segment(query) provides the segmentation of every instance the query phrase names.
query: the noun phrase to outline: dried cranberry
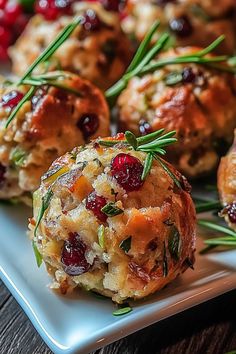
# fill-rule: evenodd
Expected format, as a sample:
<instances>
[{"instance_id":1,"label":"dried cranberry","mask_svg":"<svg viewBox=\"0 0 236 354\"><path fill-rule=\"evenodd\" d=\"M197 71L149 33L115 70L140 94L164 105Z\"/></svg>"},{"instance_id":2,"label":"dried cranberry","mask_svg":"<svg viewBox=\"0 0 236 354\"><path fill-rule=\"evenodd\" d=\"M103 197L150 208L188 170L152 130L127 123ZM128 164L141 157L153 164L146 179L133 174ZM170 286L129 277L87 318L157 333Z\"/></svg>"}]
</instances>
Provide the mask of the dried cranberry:
<instances>
[{"instance_id":1,"label":"dried cranberry","mask_svg":"<svg viewBox=\"0 0 236 354\"><path fill-rule=\"evenodd\" d=\"M37 0L35 6L35 11L38 13L43 15L45 19L51 21L57 19L59 16L64 15L70 15L72 14L72 10L71 6L72 4L72 0Z\"/></svg>"},{"instance_id":2,"label":"dried cranberry","mask_svg":"<svg viewBox=\"0 0 236 354\"><path fill-rule=\"evenodd\" d=\"M121 185L127 192L137 190L143 185L143 181L141 179L142 174L143 170L143 166L140 161L136 158L128 154L122 153L121 153L114 157L111 163L111 173L114 178L115 178L119 185Z\"/></svg>"},{"instance_id":3,"label":"dried cranberry","mask_svg":"<svg viewBox=\"0 0 236 354\"><path fill-rule=\"evenodd\" d=\"M6 5L7 1L8 0L0 0L0 9L4 9Z\"/></svg>"},{"instance_id":4,"label":"dried cranberry","mask_svg":"<svg viewBox=\"0 0 236 354\"><path fill-rule=\"evenodd\" d=\"M187 16L183 15L182 17L172 19L169 23L169 26L170 28L177 36L182 37L186 37L192 34L193 30L192 24L191 23Z\"/></svg>"},{"instance_id":5,"label":"dried cranberry","mask_svg":"<svg viewBox=\"0 0 236 354\"><path fill-rule=\"evenodd\" d=\"M229 219L231 223L236 223L236 202L234 202L232 203L226 207L227 212Z\"/></svg>"},{"instance_id":6,"label":"dried cranberry","mask_svg":"<svg viewBox=\"0 0 236 354\"><path fill-rule=\"evenodd\" d=\"M1 26L0 27L0 42L2 46L7 47L10 45L12 36L11 33L11 32L8 28Z\"/></svg>"},{"instance_id":7,"label":"dried cranberry","mask_svg":"<svg viewBox=\"0 0 236 354\"><path fill-rule=\"evenodd\" d=\"M107 219L107 215L104 214L101 210L106 204L107 203L105 198L96 194L96 192L93 192L89 194L86 200L86 208L94 213L94 214L100 221L105 222Z\"/></svg>"},{"instance_id":8,"label":"dried cranberry","mask_svg":"<svg viewBox=\"0 0 236 354\"><path fill-rule=\"evenodd\" d=\"M87 261L85 257L85 252L87 251L87 247L85 243L83 241L78 233L70 233L69 235L69 239L64 242L64 245L62 250L61 261L65 272L69 275L73 276L80 275L86 272L90 269L91 266Z\"/></svg>"},{"instance_id":9,"label":"dried cranberry","mask_svg":"<svg viewBox=\"0 0 236 354\"><path fill-rule=\"evenodd\" d=\"M139 130L141 135L146 135L152 132L152 129L149 123L143 119L139 121Z\"/></svg>"},{"instance_id":10,"label":"dried cranberry","mask_svg":"<svg viewBox=\"0 0 236 354\"><path fill-rule=\"evenodd\" d=\"M5 180L6 167L4 166L0 163L0 186L2 186Z\"/></svg>"},{"instance_id":11,"label":"dried cranberry","mask_svg":"<svg viewBox=\"0 0 236 354\"><path fill-rule=\"evenodd\" d=\"M7 61L8 59L8 51L7 47L0 44L0 61Z\"/></svg>"},{"instance_id":12,"label":"dried cranberry","mask_svg":"<svg viewBox=\"0 0 236 354\"><path fill-rule=\"evenodd\" d=\"M164 6L169 3L174 3L177 1L175 0L157 0L155 1L157 5L162 6Z\"/></svg>"},{"instance_id":13,"label":"dried cranberry","mask_svg":"<svg viewBox=\"0 0 236 354\"><path fill-rule=\"evenodd\" d=\"M106 10L111 11L118 12L122 10L124 6L124 1L120 0L100 0L100 2Z\"/></svg>"},{"instance_id":14,"label":"dried cranberry","mask_svg":"<svg viewBox=\"0 0 236 354\"><path fill-rule=\"evenodd\" d=\"M93 135L97 130L99 126L99 120L97 114L93 113L89 113L87 114L83 114L77 124L78 128L82 131L84 138L86 139Z\"/></svg>"},{"instance_id":15,"label":"dried cranberry","mask_svg":"<svg viewBox=\"0 0 236 354\"><path fill-rule=\"evenodd\" d=\"M83 16L81 21L83 28L87 31L95 31L100 29L102 23L101 22L95 11L91 9L88 9Z\"/></svg>"},{"instance_id":16,"label":"dried cranberry","mask_svg":"<svg viewBox=\"0 0 236 354\"><path fill-rule=\"evenodd\" d=\"M13 2L9 1L8 3L7 1L4 11L4 23L6 23L8 25L15 25L15 23L23 11L22 6L16 2Z\"/></svg>"},{"instance_id":17,"label":"dried cranberry","mask_svg":"<svg viewBox=\"0 0 236 354\"><path fill-rule=\"evenodd\" d=\"M182 79L184 83L193 83L195 80L196 76L191 67L187 67L183 69L182 74Z\"/></svg>"},{"instance_id":18,"label":"dried cranberry","mask_svg":"<svg viewBox=\"0 0 236 354\"><path fill-rule=\"evenodd\" d=\"M5 108L11 108L11 109L15 107L21 100L24 96L23 93L20 92L16 90L14 90L2 96L0 103L1 106Z\"/></svg>"}]
</instances>

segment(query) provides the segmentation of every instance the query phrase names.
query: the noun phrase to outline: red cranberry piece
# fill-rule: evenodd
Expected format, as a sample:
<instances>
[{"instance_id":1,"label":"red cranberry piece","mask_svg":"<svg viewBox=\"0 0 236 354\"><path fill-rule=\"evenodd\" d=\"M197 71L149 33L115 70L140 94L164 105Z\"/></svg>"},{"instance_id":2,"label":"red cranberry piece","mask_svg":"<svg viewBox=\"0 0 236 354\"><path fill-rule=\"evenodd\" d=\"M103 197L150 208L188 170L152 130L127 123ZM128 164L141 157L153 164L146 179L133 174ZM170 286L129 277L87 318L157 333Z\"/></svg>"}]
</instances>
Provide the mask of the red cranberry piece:
<instances>
[{"instance_id":1,"label":"red cranberry piece","mask_svg":"<svg viewBox=\"0 0 236 354\"><path fill-rule=\"evenodd\" d=\"M94 213L94 214L100 221L105 222L107 219L107 215L104 214L101 210L106 204L107 203L105 198L101 196L99 196L94 192L93 192L89 194L86 200L86 208Z\"/></svg>"},{"instance_id":2,"label":"red cranberry piece","mask_svg":"<svg viewBox=\"0 0 236 354\"><path fill-rule=\"evenodd\" d=\"M3 47L8 47L10 44L12 37L10 30L9 31L6 27L0 26L0 42Z\"/></svg>"},{"instance_id":3,"label":"red cranberry piece","mask_svg":"<svg viewBox=\"0 0 236 354\"><path fill-rule=\"evenodd\" d=\"M64 245L62 250L61 259L62 264L65 272L69 275L73 276L80 275L86 272L90 269L91 266L87 261L85 257L85 252L87 251L87 247L85 243L83 241L78 233L70 233L69 235L69 239L64 242Z\"/></svg>"},{"instance_id":4,"label":"red cranberry piece","mask_svg":"<svg viewBox=\"0 0 236 354\"><path fill-rule=\"evenodd\" d=\"M0 61L4 61L8 60L8 54L7 47L3 46L0 44Z\"/></svg>"},{"instance_id":5,"label":"red cranberry piece","mask_svg":"<svg viewBox=\"0 0 236 354\"><path fill-rule=\"evenodd\" d=\"M0 0L0 9L4 9L6 5L7 1L8 0Z\"/></svg>"},{"instance_id":6,"label":"red cranberry piece","mask_svg":"<svg viewBox=\"0 0 236 354\"><path fill-rule=\"evenodd\" d=\"M11 108L11 109L15 107L21 100L24 96L23 93L20 92L16 90L15 90L6 94L1 98L0 105L5 108Z\"/></svg>"},{"instance_id":7,"label":"red cranberry piece","mask_svg":"<svg viewBox=\"0 0 236 354\"><path fill-rule=\"evenodd\" d=\"M191 67L187 67L183 69L182 75L182 79L184 83L193 83L195 80L196 76Z\"/></svg>"},{"instance_id":8,"label":"red cranberry piece","mask_svg":"<svg viewBox=\"0 0 236 354\"><path fill-rule=\"evenodd\" d=\"M5 180L6 167L4 166L0 163L0 187L2 186Z\"/></svg>"},{"instance_id":9,"label":"red cranberry piece","mask_svg":"<svg viewBox=\"0 0 236 354\"><path fill-rule=\"evenodd\" d=\"M172 19L169 23L169 26L170 28L177 36L182 37L186 37L192 34L193 30L192 24L191 23L187 16L183 15L182 17Z\"/></svg>"},{"instance_id":10,"label":"red cranberry piece","mask_svg":"<svg viewBox=\"0 0 236 354\"><path fill-rule=\"evenodd\" d=\"M22 7L19 3L15 2L8 1L6 5L4 11L4 22L9 25L14 25L19 17L23 11Z\"/></svg>"},{"instance_id":11,"label":"red cranberry piece","mask_svg":"<svg viewBox=\"0 0 236 354\"><path fill-rule=\"evenodd\" d=\"M174 3L177 1L175 0L156 0L156 4L160 6L164 6L169 3Z\"/></svg>"},{"instance_id":12,"label":"red cranberry piece","mask_svg":"<svg viewBox=\"0 0 236 354\"><path fill-rule=\"evenodd\" d=\"M71 10L72 1L70 0L37 0L36 4L35 5L35 11L38 13L43 15L46 20L51 21L56 19L60 16L64 15L68 15L72 14L72 8Z\"/></svg>"},{"instance_id":13,"label":"red cranberry piece","mask_svg":"<svg viewBox=\"0 0 236 354\"><path fill-rule=\"evenodd\" d=\"M141 135L146 135L152 132L152 129L149 123L143 119L141 121L140 119L139 126L139 130Z\"/></svg>"},{"instance_id":14,"label":"red cranberry piece","mask_svg":"<svg viewBox=\"0 0 236 354\"><path fill-rule=\"evenodd\" d=\"M78 128L82 131L84 138L86 139L93 135L97 130L99 126L99 120L97 114L93 113L89 113L87 114L83 114L77 124Z\"/></svg>"},{"instance_id":15,"label":"red cranberry piece","mask_svg":"<svg viewBox=\"0 0 236 354\"><path fill-rule=\"evenodd\" d=\"M100 29L101 27L101 22L95 11L91 9L88 9L83 16L82 21L83 28L87 31L95 31Z\"/></svg>"},{"instance_id":16,"label":"red cranberry piece","mask_svg":"<svg viewBox=\"0 0 236 354\"><path fill-rule=\"evenodd\" d=\"M128 154L122 153L121 153L114 157L111 163L111 173L118 183L120 185L128 192L132 191L137 190L143 185L143 181L141 179L142 174L143 170L143 166L140 161L136 158Z\"/></svg>"},{"instance_id":17,"label":"red cranberry piece","mask_svg":"<svg viewBox=\"0 0 236 354\"><path fill-rule=\"evenodd\" d=\"M100 0L101 3L106 10L111 11L117 12L121 11L121 10L124 5L124 1L120 0Z\"/></svg>"},{"instance_id":18,"label":"red cranberry piece","mask_svg":"<svg viewBox=\"0 0 236 354\"><path fill-rule=\"evenodd\" d=\"M229 219L231 223L236 223L236 202L234 202L232 203L226 207L227 212Z\"/></svg>"}]
</instances>

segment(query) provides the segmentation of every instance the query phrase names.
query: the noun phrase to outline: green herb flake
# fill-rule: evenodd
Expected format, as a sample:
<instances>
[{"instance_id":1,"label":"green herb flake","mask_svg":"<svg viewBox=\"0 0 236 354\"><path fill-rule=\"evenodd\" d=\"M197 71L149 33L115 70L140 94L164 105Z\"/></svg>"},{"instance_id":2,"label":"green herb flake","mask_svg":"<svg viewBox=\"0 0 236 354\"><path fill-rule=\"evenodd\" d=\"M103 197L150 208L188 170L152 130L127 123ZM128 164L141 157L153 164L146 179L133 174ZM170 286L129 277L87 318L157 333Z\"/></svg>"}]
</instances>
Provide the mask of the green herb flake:
<instances>
[{"instance_id":1,"label":"green herb flake","mask_svg":"<svg viewBox=\"0 0 236 354\"><path fill-rule=\"evenodd\" d=\"M145 160L144 165L143 171L142 173L141 180L143 181L145 180L147 176L150 172L152 166L153 160L153 155L152 153L148 153Z\"/></svg>"},{"instance_id":2,"label":"green herb flake","mask_svg":"<svg viewBox=\"0 0 236 354\"><path fill-rule=\"evenodd\" d=\"M104 225L100 225L98 229L98 242L101 248L104 249L105 247L105 229Z\"/></svg>"},{"instance_id":3,"label":"green herb flake","mask_svg":"<svg viewBox=\"0 0 236 354\"><path fill-rule=\"evenodd\" d=\"M132 132L128 131L125 132L126 141L130 144L128 145L132 146L134 150L136 150L138 146L138 142L136 137Z\"/></svg>"},{"instance_id":4,"label":"green herb flake","mask_svg":"<svg viewBox=\"0 0 236 354\"><path fill-rule=\"evenodd\" d=\"M47 191L47 192L42 198L42 202L41 207L39 212L37 221L34 232L34 235L36 238L37 230L45 212L48 208L53 195L53 192L51 188Z\"/></svg>"},{"instance_id":5,"label":"green herb flake","mask_svg":"<svg viewBox=\"0 0 236 354\"><path fill-rule=\"evenodd\" d=\"M164 241L163 244L163 276L166 277L167 277L168 273L168 261L166 251L166 246Z\"/></svg>"},{"instance_id":6,"label":"green herb flake","mask_svg":"<svg viewBox=\"0 0 236 354\"><path fill-rule=\"evenodd\" d=\"M10 155L10 159L13 165L17 167L21 167L24 166L25 161L27 156L27 153L25 151L18 147L17 147L13 149Z\"/></svg>"},{"instance_id":7,"label":"green herb flake","mask_svg":"<svg viewBox=\"0 0 236 354\"><path fill-rule=\"evenodd\" d=\"M167 86L172 86L182 82L183 78L182 73L180 72L174 71L170 73L164 78L166 79L164 79Z\"/></svg>"},{"instance_id":8,"label":"green herb flake","mask_svg":"<svg viewBox=\"0 0 236 354\"><path fill-rule=\"evenodd\" d=\"M128 306L126 307L124 307L117 310L113 312L113 316L120 316L130 313L132 310L132 308Z\"/></svg>"},{"instance_id":9,"label":"green herb flake","mask_svg":"<svg viewBox=\"0 0 236 354\"><path fill-rule=\"evenodd\" d=\"M111 202L108 203L100 210L109 217L113 217L123 213L124 211L115 205L115 203Z\"/></svg>"},{"instance_id":10,"label":"green herb flake","mask_svg":"<svg viewBox=\"0 0 236 354\"><path fill-rule=\"evenodd\" d=\"M181 251L181 241L180 234L176 226L172 226L170 232L168 240L168 249L172 258L176 261L178 261L180 257Z\"/></svg>"},{"instance_id":11,"label":"green herb flake","mask_svg":"<svg viewBox=\"0 0 236 354\"><path fill-rule=\"evenodd\" d=\"M34 241L32 241L32 245L36 260L38 268L39 267L40 267L42 263L42 256L39 251Z\"/></svg>"},{"instance_id":12,"label":"green herb flake","mask_svg":"<svg viewBox=\"0 0 236 354\"><path fill-rule=\"evenodd\" d=\"M132 236L130 236L124 240L123 239L119 245L120 248L127 254L129 251L131 247Z\"/></svg>"}]
</instances>

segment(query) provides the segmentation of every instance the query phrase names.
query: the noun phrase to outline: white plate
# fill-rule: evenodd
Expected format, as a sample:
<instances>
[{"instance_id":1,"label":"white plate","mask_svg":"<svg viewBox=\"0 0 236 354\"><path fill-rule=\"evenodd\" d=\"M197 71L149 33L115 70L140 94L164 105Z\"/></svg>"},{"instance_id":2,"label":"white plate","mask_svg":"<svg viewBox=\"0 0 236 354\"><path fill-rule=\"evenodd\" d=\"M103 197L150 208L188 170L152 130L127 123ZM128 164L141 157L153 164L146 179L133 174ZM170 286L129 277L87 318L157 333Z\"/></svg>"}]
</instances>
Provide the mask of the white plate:
<instances>
[{"instance_id":1,"label":"white plate","mask_svg":"<svg viewBox=\"0 0 236 354\"><path fill-rule=\"evenodd\" d=\"M0 270L2 279L26 313L44 340L54 353L58 354L85 353L94 350L142 328L230 290L236 288L236 250L213 253L201 256L197 253L197 259L195 267L195 271L189 270L164 290L144 301L132 304L133 312L120 317L113 317L114 306L110 300L100 300L87 293L78 292L71 298L55 295L48 287L50 280L43 266L39 270L36 265L30 242L25 234L27 227L27 219L31 214L30 209L20 206L0 206ZM198 250L202 247L201 239L198 244Z\"/></svg>"}]
</instances>

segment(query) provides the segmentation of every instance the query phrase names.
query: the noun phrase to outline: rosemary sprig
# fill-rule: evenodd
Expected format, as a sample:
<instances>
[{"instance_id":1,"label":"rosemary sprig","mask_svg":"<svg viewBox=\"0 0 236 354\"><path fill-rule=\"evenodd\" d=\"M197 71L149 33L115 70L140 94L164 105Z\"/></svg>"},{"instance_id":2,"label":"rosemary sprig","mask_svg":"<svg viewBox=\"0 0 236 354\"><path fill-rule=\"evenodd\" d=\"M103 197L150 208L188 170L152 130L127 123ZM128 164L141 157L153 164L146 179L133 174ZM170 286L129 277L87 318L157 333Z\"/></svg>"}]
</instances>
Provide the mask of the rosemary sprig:
<instances>
[{"instance_id":1,"label":"rosemary sprig","mask_svg":"<svg viewBox=\"0 0 236 354\"><path fill-rule=\"evenodd\" d=\"M26 101L30 100L33 95L35 91L37 86L46 85L56 86L64 89L68 89L74 93L78 94L78 91L74 92L74 89L64 85L63 86L56 82L55 76L53 78L44 74L44 75L34 77L30 76L33 71L39 64L43 63L49 59L71 34L79 24L81 21L81 17L76 17L71 23L64 27L64 28L54 40L32 64L25 73L19 81L17 85L29 85L31 86L29 90L22 99L17 105L11 112L8 118L6 123L5 128L7 128Z\"/></svg>"},{"instance_id":2,"label":"rosemary sprig","mask_svg":"<svg viewBox=\"0 0 236 354\"><path fill-rule=\"evenodd\" d=\"M205 57L209 54L224 40L225 36L221 35L207 47L195 53L183 55L179 55L178 57L157 59L152 60L159 52L163 50L170 37L169 33L164 33L148 51L148 48L159 25L159 21L155 22L139 47L134 58L129 67L121 79L110 88L105 93L107 99L110 104L114 103L115 99L128 84L129 81L135 76L141 76L145 74L150 73L167 65L174 64L192 63L209 66L215 69L235 74L236 72L235 60L230 60L226 55Z\"/></svg>"},{"instance_id":3,"label":"rosemary sprig","mask_svg":"<svg viewBox=\"0 0 236 354\"><path fill-rule=\"evenodd\" d=\"M222 207L220 201L206 201L204 202L196 203L196 213L200 213L210 211L217 211L221 209Z\"/></svg>"},{"instance_id":4,"label":"rosemary sprig","mask_svg":"<svg viewBox=\"0 0 236 354\"><path fill-rule=\"evenodd\" d=\"M34 234L35 238L37 236L37 232L38 228L46 210L48 209L50 202L53 196L53 192L51 188L49 188L47 192L42 198L42 203L39 211L37 220L36 225L34 230Z\"/></svg>"},{"instance_id":5,"label":"rosemary sprig","mask_svg":"<svg viewBox=\"0 0 236 354\"><path fill-rule=\"evenodd\" d=\"M141 151L147 154L144 164L143 172L141 178L143 181L150 172L154 158L161 166L172 179L177 186L181 189L181 184L175 176L169 169L165 163L158 155L164 156L166 152L164 148L176 142L177 140L174 136L177 132L173 131L163 134L165 129L161 129L147 135L140 137L136 137L131 131L126 131L124 140L120 141L116 140L105 140L101 139L98 141L100 145L108 147L112 147L122 142L125 146L132 148L137 151Z\"/></svg>"},{"instance_id":6,"label":"rosemary sprig","mask_svg":"<svg viewBox=\"0 0 236 354\"><path fill-rule=\"evenodd\" d=\"M225 236L204 240L204 242L207 246L207 247L201 250L199 254L204 254L213 249L219 246L232 247L236 247L236 232L231 229L230 228L219 225L214 222L213 221L200 219L197 224L210 230L211 230L219 232Z\"/></svg>"}]
</instances>

